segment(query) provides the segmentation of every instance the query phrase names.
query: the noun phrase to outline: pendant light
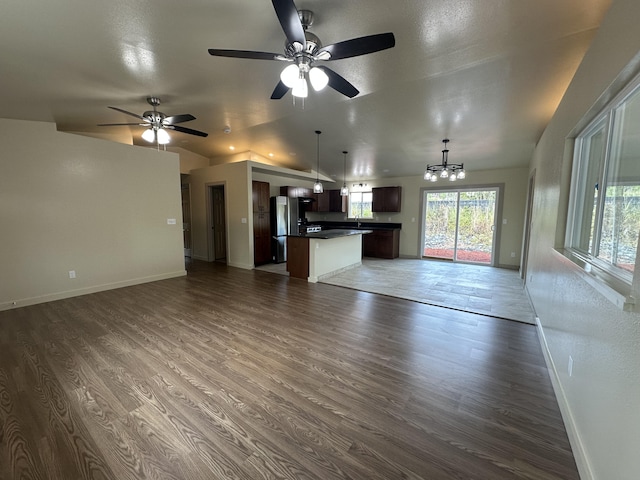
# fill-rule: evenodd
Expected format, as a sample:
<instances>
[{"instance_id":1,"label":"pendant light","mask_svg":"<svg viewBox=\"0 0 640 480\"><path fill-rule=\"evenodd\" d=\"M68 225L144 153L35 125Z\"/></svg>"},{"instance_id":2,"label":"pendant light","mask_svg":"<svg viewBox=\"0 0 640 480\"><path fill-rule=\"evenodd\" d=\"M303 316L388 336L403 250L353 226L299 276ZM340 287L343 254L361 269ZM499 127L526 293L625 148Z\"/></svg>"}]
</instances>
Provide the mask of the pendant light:
<instances>
[{"instance_id":1,"label":"pendant light","mask_svg":"<svg viewBox=\"0 0 640 480\"><path fill-rule=\"evenodd\" d=\"M317 130L315 132L317 136L317 178L314 184L313 189L313 193L318 194L323 193L324 189L322 184L319 180L320 157L320 145L319 140L321 131Z\"/></svg>"},{"instance_id":2,"label":"pendant light","mask_svg":"<svg viewBox=\"0 0 640 480\"><path fill-rule=\"evenodd\" d=\"M343 181L343 185L340 191L340 195L343 196L348 196L349 194L349 190L346 184L346 156L348 152L349 151L343 151L344 159Z\"/></svg>"}]
</instances>

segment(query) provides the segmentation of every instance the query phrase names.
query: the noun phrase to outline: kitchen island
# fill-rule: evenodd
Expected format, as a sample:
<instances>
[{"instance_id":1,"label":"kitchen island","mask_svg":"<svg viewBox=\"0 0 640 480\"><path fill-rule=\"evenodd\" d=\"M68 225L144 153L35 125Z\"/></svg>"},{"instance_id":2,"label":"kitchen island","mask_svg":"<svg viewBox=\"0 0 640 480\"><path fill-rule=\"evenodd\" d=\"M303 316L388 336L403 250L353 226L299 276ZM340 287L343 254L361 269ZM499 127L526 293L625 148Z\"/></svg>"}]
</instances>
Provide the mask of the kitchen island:
<instances>
[{"instance_id":1,"label":"kitchen island","mask_svg":"<svg viewBox=\"0 0 640 480\"><path fill-rule=\"evenodd\" d=\"M330 229L317 232L287 237L287 270L291 277L304 279L313 283L350 268L362 265L362 235L372 233L372 230L352 229Z\"/></svg>"}]
</instances>

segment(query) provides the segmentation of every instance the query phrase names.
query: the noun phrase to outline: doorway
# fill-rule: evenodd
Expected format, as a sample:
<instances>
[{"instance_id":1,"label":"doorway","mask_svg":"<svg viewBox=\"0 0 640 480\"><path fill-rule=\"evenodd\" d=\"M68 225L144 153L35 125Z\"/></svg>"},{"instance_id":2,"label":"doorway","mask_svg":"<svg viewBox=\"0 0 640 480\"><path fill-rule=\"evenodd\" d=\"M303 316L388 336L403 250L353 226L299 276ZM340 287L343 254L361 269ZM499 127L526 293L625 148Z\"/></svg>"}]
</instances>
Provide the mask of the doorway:
<instances>
[{"instance_id":1,"label":"doorway","mask_svg":"<svg viewBox=\"0 0 640 480\"><path fill-rule=\"evenodd\" d=\"M190 258L192 254L191 216L191 204L190 183L182 183L181 186L182 210L183 222L183 234L184 252L184 256Z\"/></svg>"},{"instance_id":2,"label":"doorway","mask_svg":"<svg viewBox=\"0 0 640 480\"><path fill-rule=\"evenodd\" d=\"M209 236L208 257L209 261L223 262L226 263L227 254L226 241L226 228L225 185L211 185L208 187L209 207Z\"/></svg>"},{"instance_id":3,"label":"doorway","mask_svg":"<svg viewBox=\"0 0 640 480\"><path fill-rule=\"evenodd\" d=\"M444 260L494 265L496 237L496 223L499 189L494 187L477 189L431 190L424 192L423 206L424 218L423 242L422 254L423 258L434 258Z\"/></svg>"}]
</instances>

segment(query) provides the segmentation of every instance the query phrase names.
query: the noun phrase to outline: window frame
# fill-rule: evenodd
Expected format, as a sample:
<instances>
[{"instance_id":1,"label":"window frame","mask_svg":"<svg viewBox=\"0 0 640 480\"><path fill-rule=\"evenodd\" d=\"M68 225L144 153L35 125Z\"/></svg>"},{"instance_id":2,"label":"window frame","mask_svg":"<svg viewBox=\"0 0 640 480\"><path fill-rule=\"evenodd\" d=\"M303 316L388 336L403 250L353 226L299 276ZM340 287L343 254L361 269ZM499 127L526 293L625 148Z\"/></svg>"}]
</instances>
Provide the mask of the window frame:
<instances>
[{"instance_id":1,"label":"window frame","mask_svg":"<svg viewBox=\"0 0 640 480\"><path fill-rule=\"evenodd\" d=\"M602 286L617 293L622 299L618 298L615 303L628 311L640 311L640 305L635 301L640 299L640 237L637 247L633 273L599 257L603 230L604 206L607 198L606 189L618 183L608 184L609 176L613 157L621 147L620 140L622 132L618 125L621 121L626 105L631 98L640 99L640 74L617 95L575 136L567 218L564 254L587 273L590 281L595 279L595 286ZM585 176L591 174L589 167L593 161L590 155L591 141L600 130L604 132L603 158L600 158L596 180L598 186L596 190L597 200L591 211L593 234L588 235L589 245L584 249L584 229L587 188L588 183L584 183Z\"/></svg>"}]
</instances>

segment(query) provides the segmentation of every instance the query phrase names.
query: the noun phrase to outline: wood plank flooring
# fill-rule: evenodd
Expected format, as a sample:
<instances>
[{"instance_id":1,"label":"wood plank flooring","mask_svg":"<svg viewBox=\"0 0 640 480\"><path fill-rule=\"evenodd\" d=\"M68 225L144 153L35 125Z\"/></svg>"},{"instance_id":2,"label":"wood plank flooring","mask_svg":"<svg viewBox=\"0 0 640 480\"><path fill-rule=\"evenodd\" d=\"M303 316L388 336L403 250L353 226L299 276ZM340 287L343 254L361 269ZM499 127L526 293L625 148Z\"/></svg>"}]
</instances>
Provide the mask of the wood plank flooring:
<instances>
[{"instance_id":1,"label":"wood plank flooring","mask_svg":"<svg viewBox=\"0 0 640 480\"><path fill-rule=\"evenodd\" d=\"M239 270L222 265L196 262L189 266L189 276L0 312L0 479L374 479L579 479L533 326L322 284L314 284L264 272Z\"/></svg>"}]
</instances>

